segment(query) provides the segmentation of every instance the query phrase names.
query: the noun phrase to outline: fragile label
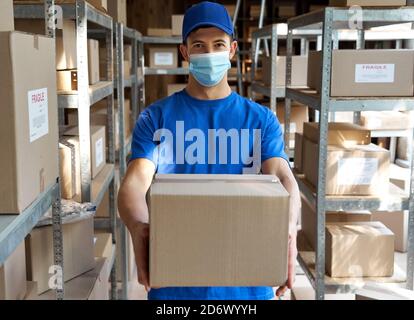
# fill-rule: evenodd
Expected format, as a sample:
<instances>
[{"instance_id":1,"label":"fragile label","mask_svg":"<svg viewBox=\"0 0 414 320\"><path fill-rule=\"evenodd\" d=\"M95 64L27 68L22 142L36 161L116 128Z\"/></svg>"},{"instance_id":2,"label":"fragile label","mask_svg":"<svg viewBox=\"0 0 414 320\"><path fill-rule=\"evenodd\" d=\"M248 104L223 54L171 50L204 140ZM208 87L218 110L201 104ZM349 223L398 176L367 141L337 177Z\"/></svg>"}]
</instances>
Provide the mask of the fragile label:
<instances>
[{"instance_id":1,"label":"fragile label","mask_svg":"<svg viewBox=\"0 0 414 320\"><path fill-rule=\"evenodd\" d=\"M340 159L338 163L338 168L337 181L338 185L368 185L372 184L374 177L378 170L378 158L346 158L344 159Z\"/></svg>"},{"instance_id":2,"label":"fragile label","mask_svg":"<svg viewBox=\"0 0 414 320\"><path fill-rule=\"evenodd\" d=\"M31 143L44 136L48 134L49 130L48 111L48 91L46 87L42 89L34 90L28 92L28 103L29 125L30 143Z\"/></svg>"},{"instance_id":3,"label":"fragile label","mask_svg":"<svg viewBox=\"0 0 414 320\"><path fill-rule=\"evenodd\" d=\"M154 56L155 64L155 65L162 66L168 66L173 65L174 61L173 57L173 53L169 52L156 52Z\"/></svg>"},{"instance_id":4,"label":"fragile label","mask_svg":"<svg viewBox=\"0 0 414 320\"><path fill-rule=\"evenodd\" d=\"M103 163L104 159L103 155L104 149L103 142L103 138L101 138L96 141L95 146L96 157L95 160L95 167L97 167L97 168Z\"/></svg>"},{"instance_id":5,"label":"fragile label","mask_svg":"<svg viewBox=\"0 0 414 320\"><path fill-rule=\"evenodd\" d=\"M395 78L395 64L355 64L355 83L393 83Z\"/></svg>"}]
</instances>

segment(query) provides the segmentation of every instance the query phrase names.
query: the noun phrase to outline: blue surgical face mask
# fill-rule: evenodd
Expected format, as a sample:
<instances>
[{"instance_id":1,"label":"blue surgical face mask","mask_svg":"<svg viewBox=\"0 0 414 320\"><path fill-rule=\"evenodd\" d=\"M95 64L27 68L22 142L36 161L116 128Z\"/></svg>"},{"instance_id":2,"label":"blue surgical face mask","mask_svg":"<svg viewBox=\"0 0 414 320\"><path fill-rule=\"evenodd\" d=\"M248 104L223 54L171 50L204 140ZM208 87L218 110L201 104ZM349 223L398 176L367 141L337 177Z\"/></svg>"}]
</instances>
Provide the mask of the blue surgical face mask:
<instances>
[{"instance_id":1,"label":"blue surgical face mask","mask_svg":"<svg viewBox=\"0 0 414 320\"><path fill-rule=\"evenodd\" d=\"M230 51L224 51L222 52L218 52L202 54L196 54L190 55L190 60L189 71L200 84L201 85L207 87L213 87L219 84L223 79L228 70L231 68L230 55Z\"/></svg>"}]
</instances>

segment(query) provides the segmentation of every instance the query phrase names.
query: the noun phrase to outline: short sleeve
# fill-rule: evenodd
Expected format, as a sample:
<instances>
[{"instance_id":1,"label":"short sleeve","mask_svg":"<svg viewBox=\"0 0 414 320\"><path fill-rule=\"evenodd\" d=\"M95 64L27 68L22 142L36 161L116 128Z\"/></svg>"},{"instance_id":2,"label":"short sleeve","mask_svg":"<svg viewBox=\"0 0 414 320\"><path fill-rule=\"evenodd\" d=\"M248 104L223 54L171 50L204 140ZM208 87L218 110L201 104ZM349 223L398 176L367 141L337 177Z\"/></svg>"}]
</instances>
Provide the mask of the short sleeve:
<instances>
[{"instance_id":1,"label":"short sleeve","mask_svg":"<svg viewBox=\"0 0 414 320\"><path fill-rule=\"evenodd\" d=\"M276 116L269 110L267 114L266 121L262 137L262 144L261 148L262 152L262 163L271 158L284 158L289 164L289 159L286 154L284 150L285 146L284 139L284 134L281 126Z\"/></svg>"},{"instance_id":2,"label":"short sleeve","mask_svg":"<svg viewBox=\"0 0 414 320\"><path fill-rule=\"evenodd\" d=\"M137 122L134 129L131 148L131 152L132 154L130 160L131 161L142 158L147 159L151 161L157 166L157 162L155 158L154 153L157 147L157 143L154 139L154 134L156 130L156 127L149 108L141 113Z\"/></svg>"}]
</instances>

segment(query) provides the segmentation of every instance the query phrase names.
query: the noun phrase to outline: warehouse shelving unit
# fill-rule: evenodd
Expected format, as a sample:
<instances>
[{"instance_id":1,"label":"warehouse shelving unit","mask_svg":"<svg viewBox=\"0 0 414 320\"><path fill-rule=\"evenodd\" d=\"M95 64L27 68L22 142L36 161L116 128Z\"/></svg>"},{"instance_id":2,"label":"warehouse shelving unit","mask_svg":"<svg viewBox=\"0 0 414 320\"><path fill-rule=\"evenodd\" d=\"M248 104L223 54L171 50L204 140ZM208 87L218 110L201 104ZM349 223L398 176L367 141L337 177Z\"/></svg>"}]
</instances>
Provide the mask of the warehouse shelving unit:
<instances>
[{"instance_id":1,"label":"warehouse shelving unit","mask_svg":"<svg viewBox=\"0 0 414 320\"><path fill-rule=\"evenodd\" d=\"M59 18L75 20L76 24L77 76L78 88L77 92L58 92L58 109L78 109L78 119L80 150L81 184L81 193L72 200L83 203L92 203L95 207L99 206L107 190L109 189L111 230L115 242L116 215L115 194L115 158L114 125L113 48L113 23L112 18L100 11L84 0L76 0L75 4L59 4L59 11L63 16ZM91 173L90 115L91 106L95 103L106 98L108 103L107 112L107 123L109 151L108 162L96 178L92 180ZM87 40L94 37L94 33L90 26L104 30L107 53L107 65L106 80L90 86L88 74L88 57ZM30 4L19 4L14 7L15 18L26 19L45 19L45 10L42 5ZM115 264L112 265L111 280L112 285L111 294L112 299L116 299L116 287ZM53 6L53 1L47 0L48 5Z\"/></svg>"},{"instance_id":2,"label":"warehouse shelving unit","mask_svg":"<svg viewBox=\"0 0 414 320\"><path fill-rule=\"evenodd\" d=\"M319 126L320 131L318 160L318 186L315 188L309 185L302 175L295 174L303 197L316 208L317 216L317 238L316 253L307 251L303 248L299 248L299 261L315 290L317 299L324 299L325 292L347 292L355 290L355 282L345 279L341 281L325 276L325 217L326 211L357 211L361 210L378 211L394 211L409 210L409 229L406 279L398 279L405 280L408 288L413 290L414 264L414 171L411 169L411 186L409 195L404 194L401 190L390 184L390 194L381 197L357 196L326 196L326 176L327 140L329 112L344 111L359 111L414 110L414 97L390 98L369 97L359 98L330 96L332 50L337 47L337 30L349 28L349 12L347 8L326 8L326 9L290 19L288 23L287 62L287 81L285 113L285 142L289 139L289 124L291 104L291 100L296 100L320 112ZM322 87L320 95L311 89L299 89L291 87L292 49L293 31L311 27L322 29L323 45ZM407 7L402 8L372 9L363 9L364 28L408 22L414 22L414 9ZM364 30L358 32L357 49L364 48ZM358 281L380 281L385 279L367 279L363 278Z\"/></svg>"}]
</instances>

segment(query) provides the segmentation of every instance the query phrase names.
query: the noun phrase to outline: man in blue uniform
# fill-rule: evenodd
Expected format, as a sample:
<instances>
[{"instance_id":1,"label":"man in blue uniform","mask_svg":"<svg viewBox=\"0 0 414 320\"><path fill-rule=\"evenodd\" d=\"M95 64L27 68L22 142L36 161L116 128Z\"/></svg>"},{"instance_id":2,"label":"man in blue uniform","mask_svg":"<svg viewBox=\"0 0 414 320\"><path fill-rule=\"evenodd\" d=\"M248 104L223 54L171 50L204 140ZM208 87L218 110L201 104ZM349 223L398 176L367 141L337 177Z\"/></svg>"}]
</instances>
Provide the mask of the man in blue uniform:
<instances>
[{"instance_id":1,"label":"man in blue uniform","mask_svg":"<svg viewBox=\"0 0 414 320\"><path fill-rule=\"evenodd\" d=\"M298 188L284 151L283 133L278 119L269 109L238 95L230 89L227 79L227 72L231 66L230 61L237 49L231 18L225 8L220 4L204 1L188 9L184 17L183 30L183 44L179 47L183 58L190 63L190 75L186 89L151 105L140 116L133 132L132 157L118 196L118 205L120 214L132 236L138 271L138 279L148 292L148 298L154 300L212 300L266 300L274 298L275 293L271 287L239 287L149 288L148 253L148 210L145 197L155 173L182 174L256 174L260 172L277 176L291 196L290 209L288 279L286 285L276 290L276 296L280 297L293 285L297 252L296 246L297 220L300 209L300 197Z\"/></svg>"}]
</instances>

